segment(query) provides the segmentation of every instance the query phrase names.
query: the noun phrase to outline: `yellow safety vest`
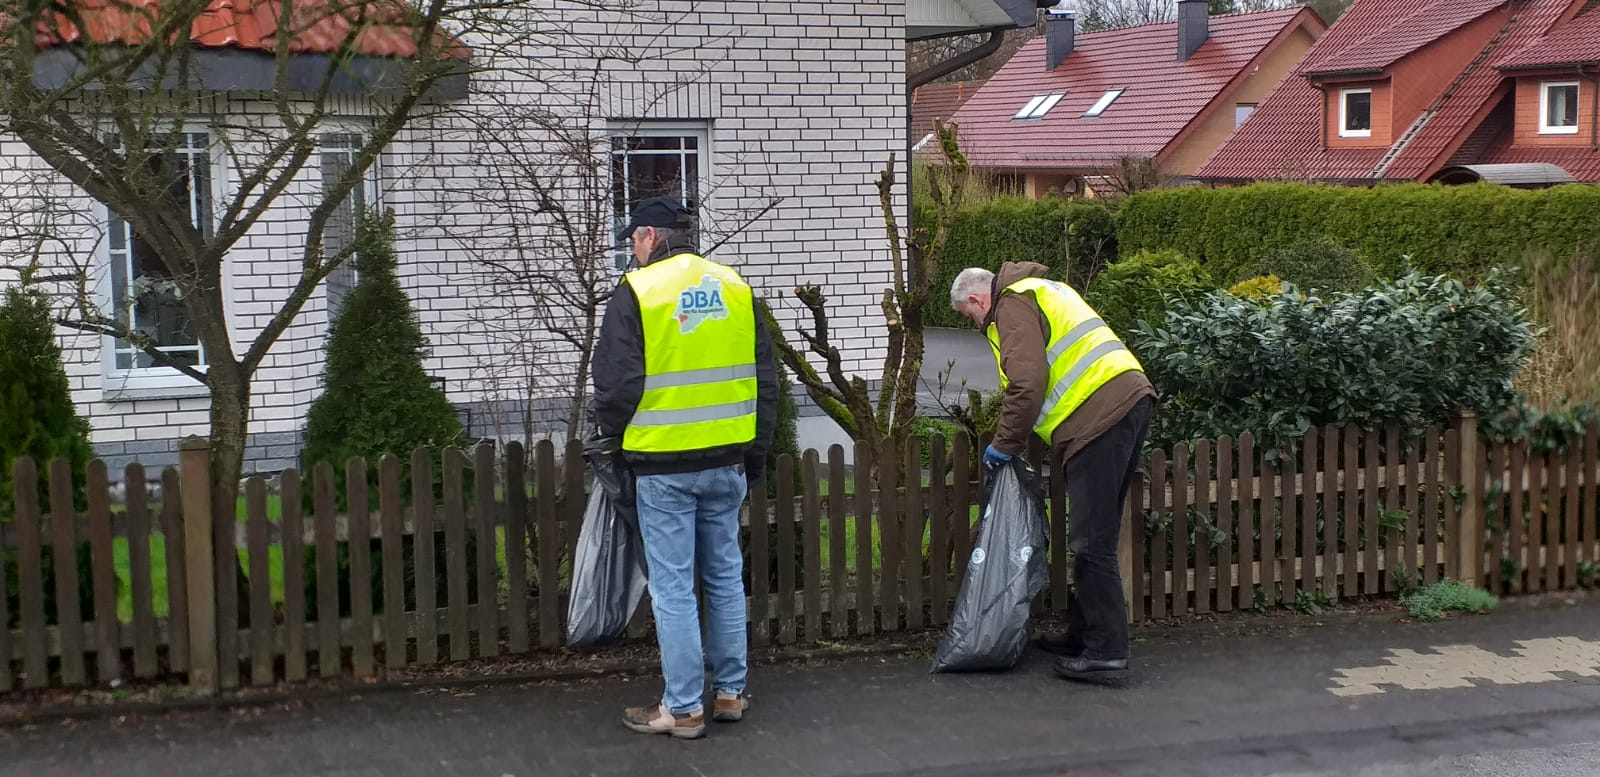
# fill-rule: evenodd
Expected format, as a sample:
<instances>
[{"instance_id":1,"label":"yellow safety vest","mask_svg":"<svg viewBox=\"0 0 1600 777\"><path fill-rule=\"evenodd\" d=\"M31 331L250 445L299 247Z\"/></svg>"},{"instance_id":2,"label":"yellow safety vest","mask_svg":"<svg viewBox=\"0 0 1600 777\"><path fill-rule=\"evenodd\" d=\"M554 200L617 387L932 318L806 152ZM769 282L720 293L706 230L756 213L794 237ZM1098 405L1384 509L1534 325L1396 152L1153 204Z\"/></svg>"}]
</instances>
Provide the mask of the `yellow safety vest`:
<instances>
[{"instance_id":1,"label":"yellow safety vest","mask_svg":"<svg viewBox=\"0 0 1600 777\"><path fill-rule=\"evenodd\" d=\"M1034 431L1047 442L1051 440L1054 430L1074 412L1097 390L1122 373L1143 370L1140 362L1074 289L1059 282L1038 278L1026 278L1005 288L1000 295L1032 293L1050 326L1046 346L1051 389L1034 424ZM998 363L1002 390L1010 385L1004 372L997 327L992 322L985 330Z\"/></svg>"},{"instance_id":2,"label":"yellow safety vest","mask_svg":"<svg viewBox=\"0 0 1600 777\"><path fill-rule=\"evenodd\" d=\"M678 453L747 444L755 440L757 404L756 329L752 290L733 269L685 252L628 273L624 279L638 299L644 341L645 387L637 409L624 433L623 450L637 453Z\"/></svg>"}]
</instances>

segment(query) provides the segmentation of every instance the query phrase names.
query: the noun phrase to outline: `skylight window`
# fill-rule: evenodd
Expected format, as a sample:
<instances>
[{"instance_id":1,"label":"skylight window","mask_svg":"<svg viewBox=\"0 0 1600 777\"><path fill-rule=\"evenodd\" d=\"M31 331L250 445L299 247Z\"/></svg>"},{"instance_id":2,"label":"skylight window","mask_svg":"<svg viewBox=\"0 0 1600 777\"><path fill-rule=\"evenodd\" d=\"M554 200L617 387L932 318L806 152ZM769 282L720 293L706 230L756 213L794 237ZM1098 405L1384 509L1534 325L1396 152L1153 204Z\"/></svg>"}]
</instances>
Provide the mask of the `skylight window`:
<instances>
[{"instance_id":1,"label":"skylight window","mask_svg":"<svg viewBox=\"0 0 1600 777\"><path fill-rule=\"evenodd\" d=\"M1030 120L1042 118L1065 97L1065 93L1055 93L1057 94L1041 95L1033 98L1014 116L1014 120Z\"/></svg>"},{"instance_id":2,"label":"skylight window","mask_svg":"<svg viewBox=\"0 0 1600 777\"><path fill-rule=\"evenodd\" d=\"M1084 117L1097 117L1104 113L1112 104L1116 100L1124 93L1125 89L1113 89L1105 93L1089 110L1085 112Z\"/></svg>"}]
</instances>

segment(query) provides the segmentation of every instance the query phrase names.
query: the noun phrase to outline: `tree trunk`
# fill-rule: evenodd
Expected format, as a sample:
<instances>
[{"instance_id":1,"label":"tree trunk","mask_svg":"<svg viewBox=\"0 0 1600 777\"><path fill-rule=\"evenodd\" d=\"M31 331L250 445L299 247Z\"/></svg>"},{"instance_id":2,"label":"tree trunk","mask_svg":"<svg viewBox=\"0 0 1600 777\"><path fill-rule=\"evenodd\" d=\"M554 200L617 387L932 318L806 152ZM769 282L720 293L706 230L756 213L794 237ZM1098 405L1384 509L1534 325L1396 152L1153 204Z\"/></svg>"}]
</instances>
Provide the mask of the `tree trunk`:
<instances>
[{"instance_id":1,"label":"tree trunk","mask_svg":"<svg viewBox=\"0 0 1600 777\"><path fill-rule=\"evenodd\" d=\"M591 366L598 333L598 301L593 301L586 313L583 346L580 350L580 358L574 379L573 394L568 420L567 441L582 439L580 431L583 427L583 417Z\"/></svg>"},{"instance_id":2,"label":"tree trunk","mask_svg":"<svg viewBox=\"0 0 1600 777\"><path fill-rule=\"evenodd\" d=\"M898 384L895 389L896 406L893 410L892 436L901 444L910 435L913 422L919 413L918 402L918 391L925 354L923 312L919 307L909 306L902 310L903 334L901 346L902 350L897 378Z\"/></svg>"},{"instance_id":3,"label":"tree trunk","mask_svg":"<svg viewBox=\"0 0 1600 777\"><path fill-rule=\"evenodd\" d=\"M213 520L231 525L237 521L237 506L244 459L251 385L243 376L239 366L230 353L226 359L212 359L208 372L208 381L211 391L209 451L213 513ZM249 581L242 559L236 567L238 613L241 627L248 627Z\"/></svg>"}]
</instances>

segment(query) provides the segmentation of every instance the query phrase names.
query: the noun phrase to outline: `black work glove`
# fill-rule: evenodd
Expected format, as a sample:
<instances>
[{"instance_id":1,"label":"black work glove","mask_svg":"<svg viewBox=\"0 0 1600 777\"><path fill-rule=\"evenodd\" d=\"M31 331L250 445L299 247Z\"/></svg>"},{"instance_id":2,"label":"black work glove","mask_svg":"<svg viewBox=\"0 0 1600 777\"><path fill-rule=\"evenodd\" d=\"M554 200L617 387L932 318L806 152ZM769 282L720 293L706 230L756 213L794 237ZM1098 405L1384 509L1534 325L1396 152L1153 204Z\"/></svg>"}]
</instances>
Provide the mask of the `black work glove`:
<instances>
[{"instance_id":1,"label":"black work glove","mask_svg":"<svg viewBox=\"0 0 1600 777\"><path fill-rule=\"evenodd\" d=\"M766 474L766 454L753 452L746 454L744 461L744 472L748 487L753 488L757 484L764 481Z\"/></svg>"}]
</instances>

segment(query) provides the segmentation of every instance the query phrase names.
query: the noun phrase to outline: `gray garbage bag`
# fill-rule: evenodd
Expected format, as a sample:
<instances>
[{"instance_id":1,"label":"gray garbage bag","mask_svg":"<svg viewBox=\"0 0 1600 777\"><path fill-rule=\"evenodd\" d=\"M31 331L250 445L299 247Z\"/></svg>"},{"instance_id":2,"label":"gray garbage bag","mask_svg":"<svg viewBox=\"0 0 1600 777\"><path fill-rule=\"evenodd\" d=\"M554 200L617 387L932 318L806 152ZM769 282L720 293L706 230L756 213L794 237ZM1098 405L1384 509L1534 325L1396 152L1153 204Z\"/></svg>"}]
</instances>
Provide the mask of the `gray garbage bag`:
<instances>
[{"instance_id":1,"label":"gray garbage bag","mask_svg":"<svg viewBox=\"0 0 1600 777\"><path fill-rule=\"evenodd\" d=\"M988 479L989 494L965 577L959 591L950 622L935 655L932 668L933 673L1011 669L1019 661L1027 645L1027 623L1032 601L1047 581L1044 498L1035 469L1019 457L993 471Z\"/></svg>"},{"instance_id":2,"label":"gray garbage bag","mask_svg":"<svg viewBox=\"0 0 1600 777\"><path fill-rule=\"evenodd\" d=\"M574 648L599 646L621 640L647 588L647 565L636 510L633 474L621 456L616 439L590 439L584 451L594 478L572 565L572 587L568 612L567 645Z\"/></svg>"}]
</instances>

